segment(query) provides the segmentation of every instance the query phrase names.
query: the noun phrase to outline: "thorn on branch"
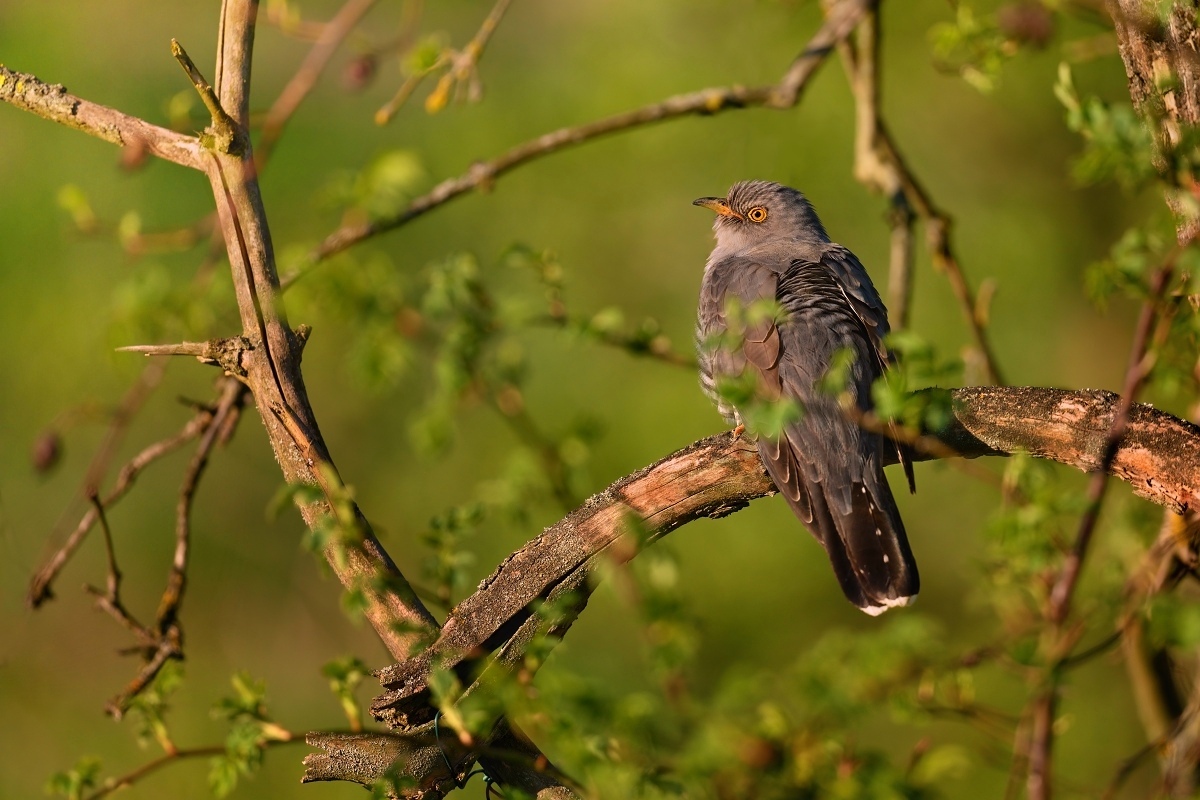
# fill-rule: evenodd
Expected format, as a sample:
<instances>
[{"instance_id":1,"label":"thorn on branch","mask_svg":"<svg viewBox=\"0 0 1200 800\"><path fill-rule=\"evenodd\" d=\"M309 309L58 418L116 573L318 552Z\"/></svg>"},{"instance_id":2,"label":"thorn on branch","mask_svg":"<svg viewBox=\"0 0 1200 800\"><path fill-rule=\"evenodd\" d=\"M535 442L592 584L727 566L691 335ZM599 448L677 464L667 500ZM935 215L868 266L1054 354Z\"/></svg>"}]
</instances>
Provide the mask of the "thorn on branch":
<instances>
[{"instance_id":1,"label":"thorn on branch","mask_svg":"<svg viewBox=\"0 0 1200 800\"><path fill-rule=\"evenodd\" d=\"M240 155L244 148L236 123L223 109L215 92L177 40L171 38L171 52L183 69L210 113L212 122L201 137L201 143L208 149L227 154Z\"/></svg>"},{"instance_id":2,"label":"thorn on branch","mask_svg":"<svg viewBox=\"0 0 1200 800\"><path fill-rule=\"evenodd\" d=\"M219 366L227 373L236 376L245 376L247 372L243 360L244 355L255 348L247 337L212 338L205 342L186 342L163 345L136 345L117 348L119 352L141 353L147 356L192 356L202 363ZM308 339L306 333L301 341ZM297 331L298 338L301 331Z\"/></svg>"}]
</instances>

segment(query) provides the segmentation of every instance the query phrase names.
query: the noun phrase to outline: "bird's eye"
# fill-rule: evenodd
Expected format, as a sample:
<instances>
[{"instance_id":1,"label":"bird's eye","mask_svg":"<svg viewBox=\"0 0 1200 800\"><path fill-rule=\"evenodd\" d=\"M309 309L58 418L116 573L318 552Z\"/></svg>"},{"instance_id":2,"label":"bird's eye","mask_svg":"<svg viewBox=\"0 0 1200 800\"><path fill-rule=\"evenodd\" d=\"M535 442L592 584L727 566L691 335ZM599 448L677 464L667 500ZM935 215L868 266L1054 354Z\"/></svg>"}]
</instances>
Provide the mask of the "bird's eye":
<instances>
[{"instance_id":1,"label":"bird's eye","mask_svg":"<svg viewBox=\"0 0 1200 800\"><path fill-rule=\"evenodd\" d=\"M765 222L768 216L767 208L759 206L749 210L746 217L751 221L757 223Z\"/></svg>"}]
</instances>

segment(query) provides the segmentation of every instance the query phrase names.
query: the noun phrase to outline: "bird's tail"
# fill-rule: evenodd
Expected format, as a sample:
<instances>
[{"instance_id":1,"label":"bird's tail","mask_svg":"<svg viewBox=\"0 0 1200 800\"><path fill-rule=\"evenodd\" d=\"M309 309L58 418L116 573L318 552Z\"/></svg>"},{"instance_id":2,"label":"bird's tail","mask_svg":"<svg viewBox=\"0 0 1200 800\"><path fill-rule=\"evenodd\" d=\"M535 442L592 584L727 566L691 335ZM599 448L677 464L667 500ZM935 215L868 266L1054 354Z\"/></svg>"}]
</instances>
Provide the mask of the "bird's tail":
<instances>
[{"instance_id":1,"label":"bird's tail","mask_svg":"<svg viewBox=\"0 0 1200 800\"><path fill-rule=\"evenodd\" d=\"M876 616L893 607L911 604L919 590L919 575L893 495L881 471L873 475L869 472L846 487L832 487L806 478L790 447L763 437L759 442L759 451L770 475L796 515L825 548L836 576L847 598L866 613Z\"/></svg>"},{"instance_id":2,"label":"bird's tail","mask_svg":"<svg viewBox=\"0 0 1200 800\"><path fill-rule=\"evenodd\" d=\"M881 476L876 486L870 487L863 483L852 484L848 512L841 509L837 498L830 498L821 484L811 484L807 487L812 517L807 526L825 548L842 589L849 600L870 615L878 615L892 607L908 605L914 601L919 589L919 573L889 486Z\"/></svg>"}]
</instances>

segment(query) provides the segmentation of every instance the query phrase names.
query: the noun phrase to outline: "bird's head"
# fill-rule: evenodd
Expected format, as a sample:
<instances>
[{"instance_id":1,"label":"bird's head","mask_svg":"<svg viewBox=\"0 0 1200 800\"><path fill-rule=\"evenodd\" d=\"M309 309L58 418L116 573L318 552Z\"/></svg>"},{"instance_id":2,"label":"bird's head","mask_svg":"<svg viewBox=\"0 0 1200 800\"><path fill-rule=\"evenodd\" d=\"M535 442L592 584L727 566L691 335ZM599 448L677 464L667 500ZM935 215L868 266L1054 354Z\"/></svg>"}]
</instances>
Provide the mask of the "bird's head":
<instances>
[{"instance_id":1,"label":"bird's head","mask_svg":"<svg viewBox=\"0 0 1200 800\"><path fill-rule=\"evenodd\" d=\"M717 213L714 227L718 249L727 252L739 252L767 242L784 241L827 243L829 239L814 209L801 192L774 182L762 181L743 181L733 185L726 197L704 197L693 201L694 205L703 206Z\"/></svg>"}]
</instances>

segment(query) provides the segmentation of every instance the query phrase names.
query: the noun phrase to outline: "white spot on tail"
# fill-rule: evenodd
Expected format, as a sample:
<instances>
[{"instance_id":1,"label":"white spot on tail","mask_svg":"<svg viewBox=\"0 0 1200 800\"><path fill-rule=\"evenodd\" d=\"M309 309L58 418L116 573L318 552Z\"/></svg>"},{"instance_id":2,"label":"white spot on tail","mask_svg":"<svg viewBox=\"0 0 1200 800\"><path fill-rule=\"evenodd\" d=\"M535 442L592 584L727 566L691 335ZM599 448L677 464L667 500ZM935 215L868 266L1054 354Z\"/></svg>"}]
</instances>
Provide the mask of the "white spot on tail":
<instances>
[{"instance_id":1,"label":"white spot on tail","mask_svg":"<svg viewBox=\"0 0 1200 800\"><path fill-rule=\"evenodd\" d=\"M879 605L870 605L860 608L863 612L873 617L878 616L891 608L907 606L912 604L916 601L917 595L891 599L883 599Z\"/></svg>"}]
</instances>

